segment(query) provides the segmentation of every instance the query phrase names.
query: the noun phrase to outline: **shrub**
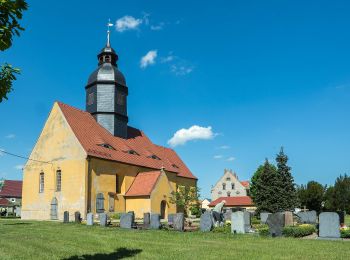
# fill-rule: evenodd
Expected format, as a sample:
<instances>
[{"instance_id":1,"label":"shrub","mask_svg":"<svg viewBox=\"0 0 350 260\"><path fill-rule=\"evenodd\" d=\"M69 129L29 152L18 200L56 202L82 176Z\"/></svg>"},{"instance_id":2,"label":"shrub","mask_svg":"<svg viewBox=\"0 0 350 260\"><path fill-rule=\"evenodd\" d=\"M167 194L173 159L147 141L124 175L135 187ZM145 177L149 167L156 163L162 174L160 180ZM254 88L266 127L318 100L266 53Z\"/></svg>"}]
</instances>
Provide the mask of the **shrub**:
<instances>
[{"instance_id":1,"label":"shrub","mask_svg":"<svg viewBox=\"0 0 350 260\"><path fill-rule=\"evenodd\" d=\"M215 227L213 230L214 233L221 233L230 234L231 232L231 224L229 223L225 223L227 224L223 224L225 225L221 227Z\"/></svg>"},{"instance_id":2,"label":"shrub","mask_svg":"<svg viewBox=\"0 0 350 260\"><path fill-rule=\"evenodd\" d=\"M268 236L269 234L269 230L268 225L264 224L254 224L252 225L254 229L258 232L260 236Z\"/></svg>"},{"instance_id":3,"label":"shrub","mask_svg":"<svg viewBox=\"0 0 350 260\"><path fill-rule=\"evenodd\" d=\"M288 226L283 228L283 235L287 237L303 237L309 235L310 235L315 232L316 232L316 228L314 225L306 224L301 224L303 225L295 226Z\"/></svg>"},{"instance_id":4,"label":"shrub","mask_svg":"<svg viewBox=\"0 0 350 260\"><path fill-rule=\"evenodd\" d=\"M260 220L256 217L252 217L251 221L252 225L255 225L260 224Z\"/></svg>"},{"instance_id":5,"label":"shrub","mask_svg":"<svg viewBox=\"0 0 350 260\"><path fill-rule=\"evenodd\" d=\"M341 231L341 238L350 238L350 229L341 229L340 233Z\"/></svg>"},{"instance_id":6,"label":"shrub","mask_svg":"<svg viewBox=\"0 0 350 260\"><path fill-rule=\"evenodd\" d=\"M111 220L112 219L119 220L121 216L122 213L114 213L110 215Z\"/></svg>"}]
</instances>

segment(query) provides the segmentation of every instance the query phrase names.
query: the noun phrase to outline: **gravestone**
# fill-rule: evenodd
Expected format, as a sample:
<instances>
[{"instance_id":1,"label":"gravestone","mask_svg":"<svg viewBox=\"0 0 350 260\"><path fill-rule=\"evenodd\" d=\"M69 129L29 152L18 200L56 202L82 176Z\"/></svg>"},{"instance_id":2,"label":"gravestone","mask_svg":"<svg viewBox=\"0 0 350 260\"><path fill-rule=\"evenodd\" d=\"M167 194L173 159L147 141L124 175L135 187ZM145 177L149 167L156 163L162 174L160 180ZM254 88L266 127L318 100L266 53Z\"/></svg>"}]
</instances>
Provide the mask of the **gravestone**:
<instances>
[{"instance_id":1,"label":"gravestone","mask_svg":"<svg viewBox=\"0 0 350 260\"><path fill-rule=\"evenodd\" d=\"M173 226L174 220L174 218L175 214L168 214L168 224L169 226Z\"/></svg>"},{"instance_id":2,"label":"gravestone","mask_svg":"<svg viewBox=\"0 0 350 260\"><path fill-rule=\"evenodd\" d=\"M259 214L261 215L260 216L261 224L266 224L266 223L268 216L272 213L267 212L263 212Z\"/></svg>"},{"instance_id":3,"label":"gravestone","mask_svg":"<svg viewBox=\"0 0 350 260\"><path fill-rule=\"evenodd\" d=\"M269 227L269 232L272 237L275 237L282 236L283 226L284 228L285 222L285 217L284 213L273 213L269 215L268 216L266 223Z\"/></svg>"},{"instance_id":4,"label":"gravestone","mask_svg":"<svg viewBox=\"0 0 350 260\"><path fill-rule=\"evenodd\" d=\"M232 213L231 222L231 232L234 233L238 233L243 234L249 232L251 227L251 222L250 213L246 211L238 211Z\"/></svg>"},{"instance_id":5,"label":"gravestone","mask_svg":"<svg viewBox=\"0 0 350 260\"><path fill-rule=\"evenodd\" d=\"M288 226L293 226L294 223L293 218L293 213L289 211L286 211L284 212L285 216L285 224L283 225Z\"/></svg>"},{"instance_id":6,"label":"gravestone","mask_svg":"<svg viewBox=\"0 0 350 260\"><path fill-rule=\"evenodd\" d=\"M120 222L120 226L121 228L125 228L129 229L133 228L134 222L134 214L131 212L127 213L125 213L121 214Z\"/></svg>"},{"instance_id":7,"label":"gravestone","mask_svg":"<svg viewBox=\"0 0 350 260\"><path fill-rule=\"evenodd\" d=\"M184 231L184 213L177 213L176 215L175 213L173 225L174 226L174 230L180 231Z\"/></svg>"},{"instance_id":8,"label":"gravestone","mask_svg":"<svg viewBox=\"0 0 350 260\"><path fill-rule=\"evenodd\" d=\"M297 213L297 215L299 218L299 222L305 224L316 224L317 222L317 215L316 211L304 211L306 212L301 212Z\"/></svg>"},{"instance_id":9,"label":"gravestone","mask_svg":"<svg viewBox=\"0 0 350 260\"><path fill-rule=\"evenodd\" d=\"M76 211L74 215L75 217L75 223L81 223L81 215L79 211Z\"/></svg>"},{"instance_id":10,"label":"gravestone","mask_svg":"<svg viewBox=\"0 0 350 260\"><path fill-rule=\"evenodd\" d=\"M143 224L144 228L148 229L150 226L151 221L150 220L150 213L144 213Z\"/></svg>"},{"instance_id":11,"label":"gravestone","mask_svg":"<svg viewBox=\"0 0 350 260\"><path fill-rule=\"evenodd\" d=\"M101 213L99 214L100 226L102 227L106 227L107 225L107 214L105 213Z\"/></svg>"},{"instance_id":12,"label":"gravestone","mask_svg":"<svg viewBox=\"0 0 350 260\"><path fill-rule=\"evenodd\" d=\"M65 223L69 223L69 212L68 211L64 211L64 215L63 222Z\"/></svg>"},{"instance_id":13,"label":"gravestone","mask_svg":"<svg viewBox=\"0 0 350 260\"><path fill-rule=\"evenodd\" d=\"M160 229L161 225L160 220L160 214L151 214L151 218L150 225L151 229Z\"/></svg>"},{"instance_id":14,"label":"gravestone","mask_svg":"<svg viewBox=\"0 0 350 260\"><path fill-rule=\"evenodd\" d=\"M340 220L339 215L335 212L324 212L319 215L319 237L322 238L329 238L333 239L340 238Z\"/></svg>"},{"instance_id":15,"label":"gravestone","mask_svg":"<svg viewBox=\"0 0 350 260\"><path fill-rule=\"evenodd\" d=\"M214 220L211 212L210 211L206 211L201 215L200 220L200 230L203 232L208 232L212 230L214 226Z\"/></svg>"},{"instance_id":16,"label":"gravestone","mask_svg":"<svg viewBox=\"0 0 350 260\"><path fill-rule=\"evenodd\" d=\"M92 226L94 224L93 213L88 213L87 216L87 224L88 226Z\"/></svg>"},{"instance_id":17,"label":"gravestone","mask_svg":"<svg viewBox=\"0 0 350 260\"><path fill-rule=\"evenodd\" d=\"M224 214L223 213L224 217L225 222L227 220L231 220L232 212L232 210L231 209L227 209L225 213Z\"/></svg>"}]
</instances>

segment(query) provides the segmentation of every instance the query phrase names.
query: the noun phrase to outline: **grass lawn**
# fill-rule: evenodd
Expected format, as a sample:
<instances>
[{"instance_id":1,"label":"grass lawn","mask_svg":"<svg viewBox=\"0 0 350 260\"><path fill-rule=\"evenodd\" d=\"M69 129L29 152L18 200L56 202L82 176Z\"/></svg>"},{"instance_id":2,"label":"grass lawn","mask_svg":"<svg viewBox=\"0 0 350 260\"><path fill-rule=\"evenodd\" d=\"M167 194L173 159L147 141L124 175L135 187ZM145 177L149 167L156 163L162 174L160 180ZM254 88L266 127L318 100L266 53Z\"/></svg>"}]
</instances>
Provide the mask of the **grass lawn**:
<instances>
[{"instance_id":1,"label":"grass lawn","mask_svg":"<svg viewBox=\"0 0 350 260\"><path fill-rule=\"evenodd\" d=\"M98 226L89 227L84 225L72 224L66 224L55 222L42 222L0 219L0 259L119 259L129 257L148 259L227 259L231 258L240 259L269 259L273 258L284 259L303 259L307 258L320 259L349 259L350 251L350 242L342 241L328 241L285 238L264 238L251 235L232 235L217 233L185 232L185 233L170 231L151 231L123 230L119 228L102 228Z\"/></svg>"}]
</instances>

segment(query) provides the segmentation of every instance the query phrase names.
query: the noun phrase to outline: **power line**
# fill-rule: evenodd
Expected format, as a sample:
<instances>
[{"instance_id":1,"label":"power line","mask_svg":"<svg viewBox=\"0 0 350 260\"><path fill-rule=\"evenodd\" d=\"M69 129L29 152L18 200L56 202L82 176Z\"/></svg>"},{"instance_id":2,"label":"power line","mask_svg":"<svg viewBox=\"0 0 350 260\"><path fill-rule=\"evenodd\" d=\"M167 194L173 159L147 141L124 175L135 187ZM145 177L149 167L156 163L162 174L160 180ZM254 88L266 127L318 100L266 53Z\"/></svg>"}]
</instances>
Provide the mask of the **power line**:
<instances>
[{"instance_id":1,"label":"power line","mask_svg":"<svg viewBox=\"0 0 350 260\"><path fill-rule=\"evenodd\" d=\"M47 162L33 159L31 159L27 157L23 156L8 152L4 150L0 150L0 153L2 153L12 156L19 158L20 158L32 161L43 163L52 164L51 162Z\"/></svg>"}]
</instances>

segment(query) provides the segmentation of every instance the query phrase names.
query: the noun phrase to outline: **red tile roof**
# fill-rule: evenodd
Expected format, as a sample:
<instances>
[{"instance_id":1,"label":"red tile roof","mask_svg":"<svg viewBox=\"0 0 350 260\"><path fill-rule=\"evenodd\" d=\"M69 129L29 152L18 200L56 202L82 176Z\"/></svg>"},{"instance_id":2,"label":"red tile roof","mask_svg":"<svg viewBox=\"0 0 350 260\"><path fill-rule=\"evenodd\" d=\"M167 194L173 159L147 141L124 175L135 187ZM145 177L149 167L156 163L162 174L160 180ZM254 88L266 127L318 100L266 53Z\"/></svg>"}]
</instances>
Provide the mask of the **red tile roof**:
<instances>
[{"instance_id":1,"label":"red tile roof","mask_svg":"<svg viewBox=\"0 0 350 260\"><path fill-rule=\"evenodd\" d=\"M8 206L10 203L6 198L0 198L0 206Z\"/></svg>"},{"instance_id":2,"label":"red tile roof","mask_svg":"<svg viewBox=\"0 0 350 260\"><path fill-rule=\"evenodd\" d=\"M16 180L4 180L4 183L2 188L0 192L0 197L8 197L21 198L22 196L22 181Z\"/></svg>"},{"instance_id":3,"label":"red tile roof","mask_svg":"<svg viewBox=\"0 0 350 260\"><path fill-rule=\"evenodd\" d=\"M209 204L209 207L213 207L217 204L224 200L226 201L225 205L224 205L225 207L236 206L252 206L254 205L250 197L248 196L240 196L238 197L221 197L213 201Z\"/></svg>"},{"instance_id":4,"label":"red tile roof","mask_svg":"<svg viewBox=\"0 0 350 260\"><path fill-rule=\"evenodd\" d=\"M161 171L152 171L150 172L141 172L137 175L129 189L126 193L125 196L150 196L156 184L158 179L161 174Z\"/></svg>"},{"instance_id":5,"label":"red tile roof","mask_svg":"<svg viewBox=\"0 0 350 260\"><path fill-rule=\"evenodd\" d=\"M114 136L101 126L96 121L90 113L83 111L62 103L58 102L58 104L71 128L88 155L109 160L140 166L146 167L159 170L163 167L168 171L177 173L178 176L188 178L197 179L187 167L174 150L153 144L149 138L141 131L135 128L128 127L128 138L126 139ZM108 144L114 148L115 150L100 146L99 144ZM134 151L138 154L128 154L130 150ZM154 155L161 159L149 158Z\"/></svg>"},{"instance_id":6,"label":"red tile roof","mask_svg":"<svg viewBox=\"0 0 350 260\"><path fill-rule=\"evenodd\" d=\"M248 181L241 181L241 183L244 187L249 188L250 184L250 182Z\"/></svg>"}]
</instances>

